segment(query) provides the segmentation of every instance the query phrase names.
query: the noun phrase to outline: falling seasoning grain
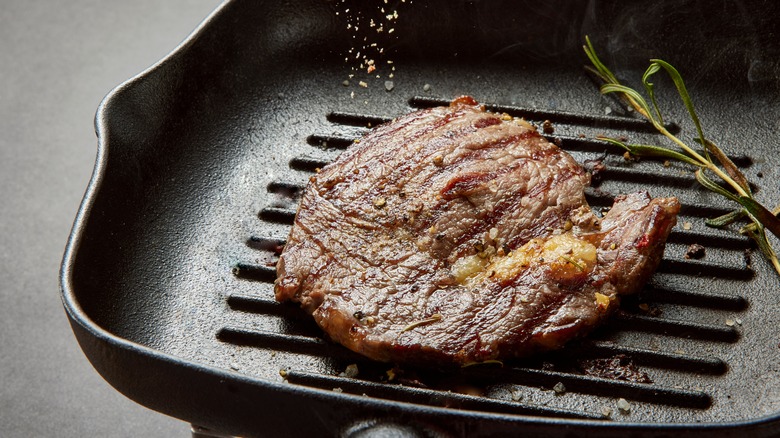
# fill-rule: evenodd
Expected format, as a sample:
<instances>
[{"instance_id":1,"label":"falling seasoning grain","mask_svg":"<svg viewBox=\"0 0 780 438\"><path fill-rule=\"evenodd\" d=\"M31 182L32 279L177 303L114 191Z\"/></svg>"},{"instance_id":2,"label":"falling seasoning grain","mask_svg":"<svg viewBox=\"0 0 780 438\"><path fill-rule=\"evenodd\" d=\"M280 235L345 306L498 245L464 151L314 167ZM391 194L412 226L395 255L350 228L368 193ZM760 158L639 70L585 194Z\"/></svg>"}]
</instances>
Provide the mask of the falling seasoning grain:
<instances>
[{"instance_id":1,"label":"falling seasoning grain","mask_svg":"<svg viewBox=\"0 0 780 438\"><path fill-rule=\"evenodd\" d=\"M601 412L602 416L606 418L610 418L612 414L612 408L611 408L607 406L603 406L601 410Z\"/></svg>"},{"instance_id":2,"label":"falling seasoning grain","mask_svg":"<svg viewBox=\"0 0 780 438\"><path fill-rule=\"evenodd\" d=\"M346 8L336 11L336 15L341 17L347 30L351 36L353 44L347 51L345 63L354 63L351 67L353 74L362 72L369 75L374 75L378 78L384 77L378 73L380 63L392 64L392 60L385 59L386 45L395 39L394 26L398 23L400 11L396 9L401 5L396 4L394 8L389 8L386 2L373 7L363 8L359 10L353 10ZM403 0L400 3L412 3Z\"/></svg>"},{"instance_id":3,"label":"falling seasoning grain","mask_svg":"<svg viewBox=\"0 0 780 438\"><path fill-rule=\"evenodd\" d=\"M391 91L394 89L394 82L390 80L386 81L385 80L384 84L386 91L390 92Z\"/></svg>"},{"instance_id":4,"label":"falling seasoning grain","mask_svg":"<svg viewBox=\"0 0 780 438\"><path fill-rule=\"evenodd\" d=\"M427 92L431 90L431 85L426 83L423 87L423 91Z\"/></svg>"},{"instance_id":5,"label":"falling seasoning grain","mask_svg":"<svg viewBox=\"0 0 780 438\"><path fill-rule=\"evenodd\" d=\"M561 382L559 382L555 384L553 388L554 392L559 395L563 394L566 392L566 388L564 384Z\"/></svg>"},{"instance_id":6,"label":"falling seasoning grain","mask_svg":"<svg viewBox=\"0 0 780 438\"><path fill-rule=\"evenodd\" d=\"M692 226L692 223L690 222L687 222L683 223L683 229L686 230L691 230Z\"/></svg>"},{"instance_id":7,"label":"falling seasoning grain","mask_svg":"<svg viewBox=\"0 0 780 438\"><path fill-rule=\"evenodd\" d=\"M617 403L617 407L621 412L626 413L630 412L631 408L631 406L628 401L624 398L620 398Z\"/></svg>"},{"instance_id":8,"label":"falling seasoning grain","mask_svg":"<svg viewBox=\"0 0 780 438\"><path fill-rule=\"evenodd\" d=\"M360 86L364 88L367 88L368 86L368 84L364 81L360 81L359 83L359 87Z\"/></svg>"}]
</instances>

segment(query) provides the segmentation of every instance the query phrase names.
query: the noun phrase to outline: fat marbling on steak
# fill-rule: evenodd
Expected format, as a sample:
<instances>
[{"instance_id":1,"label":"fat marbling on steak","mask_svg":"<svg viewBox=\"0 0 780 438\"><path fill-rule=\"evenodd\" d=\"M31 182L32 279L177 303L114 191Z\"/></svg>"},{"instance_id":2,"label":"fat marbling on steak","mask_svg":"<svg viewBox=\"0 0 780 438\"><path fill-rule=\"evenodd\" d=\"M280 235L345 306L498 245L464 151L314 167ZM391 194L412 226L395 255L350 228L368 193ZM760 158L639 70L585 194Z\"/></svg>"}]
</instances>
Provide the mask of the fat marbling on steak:
<instances>
[{"instance_id":1,"label":"fat marbling on steak","mask_svg":"<svg viewBox=\"0 0 780 438\"><path fill-rule=\"evenodd\" d=\"M448 106L419 110L375 128L309 181L288 240L277 267L276 299L298 301L332 339L374 360L427 365L456 365L525 355L556 348L596 327L618 306L619 296L639 290L658 266L668 234L675 223L680 203L674 198L650 198L645 192L618 197L610 211L601 219L592 212L583 195L590 177L572 157L542 137L528 122L488 112L470 97L461 97Z\"/></svg>"}]
</instances>

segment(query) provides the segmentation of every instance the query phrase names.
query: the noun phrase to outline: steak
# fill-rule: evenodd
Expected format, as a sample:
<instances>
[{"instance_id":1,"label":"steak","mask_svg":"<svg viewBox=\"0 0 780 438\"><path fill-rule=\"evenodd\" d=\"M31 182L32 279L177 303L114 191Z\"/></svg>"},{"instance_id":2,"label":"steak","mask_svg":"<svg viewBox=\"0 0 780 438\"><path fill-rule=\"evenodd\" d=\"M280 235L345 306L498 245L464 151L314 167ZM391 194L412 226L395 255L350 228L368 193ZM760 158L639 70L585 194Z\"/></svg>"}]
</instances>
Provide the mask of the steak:
<instances>
[{"instance_id":1,"label":"steak","mask_svg":"<svg viewBox=\"0 0 780 438\"><path fill-rule=\"evenodd\" d=\"M583 194L590 177L572 157L541 136L533 126L523 120L488 112L470 97L460 97L448 106L415 111L373 129L310 179L278 265L275 292L277 300L298 302L333 340L374 360L429 366L460 365L526 355L563 346L566 342L589 332L619 306L619 296L638 291L657 268L680 206L676 198L651 198L646 192L620 196L603 219L593 214Z\"/></svg>"}]
</instances>

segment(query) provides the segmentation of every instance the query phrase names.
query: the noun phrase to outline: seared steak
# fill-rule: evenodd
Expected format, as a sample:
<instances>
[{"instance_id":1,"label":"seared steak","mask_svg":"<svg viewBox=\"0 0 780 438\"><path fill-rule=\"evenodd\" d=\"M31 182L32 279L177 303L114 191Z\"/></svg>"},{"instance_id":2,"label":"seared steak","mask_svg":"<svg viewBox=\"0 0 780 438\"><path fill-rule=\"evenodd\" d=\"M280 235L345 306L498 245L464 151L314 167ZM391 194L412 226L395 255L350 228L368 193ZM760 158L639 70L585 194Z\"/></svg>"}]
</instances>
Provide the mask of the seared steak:
<instances>
[{"instance_id":1,"label":"seared steak","mask_svg":"<svg viewBox=\"0 0 780 438\"><path fill-rule=\"evenodd\" d=\"M680 205L675 198L651 199L645 192L619 197L603 219L593 214L583 195L590 177L573 158L549 142L525 121L487 112L470 97L457 98L450 106L420 110L375 128L310 180L277 268L276 299L298 301L332 339L375 360L429 365L464 364L524 355L557 348L597 326L618 306L619 295L636 292L648 279L660 261L668 233L675 224Z\"/></svg>"}]
</instances>

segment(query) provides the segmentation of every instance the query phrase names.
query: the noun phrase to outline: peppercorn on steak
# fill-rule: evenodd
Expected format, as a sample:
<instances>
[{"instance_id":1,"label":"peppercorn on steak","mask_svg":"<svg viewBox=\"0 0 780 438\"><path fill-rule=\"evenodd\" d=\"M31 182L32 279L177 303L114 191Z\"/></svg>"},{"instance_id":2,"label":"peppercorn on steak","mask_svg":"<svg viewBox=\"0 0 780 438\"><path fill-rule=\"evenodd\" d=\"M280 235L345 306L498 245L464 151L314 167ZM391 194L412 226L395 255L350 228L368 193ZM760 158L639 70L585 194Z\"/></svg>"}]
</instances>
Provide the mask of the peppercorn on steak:
<instances>
[{"instance_id":1,"label":"peppercorn on steak","mask_svg":"<svg viewBox=\"0 0 780 438\"><path fill-rule=\"evenodd\" d=\"M298 301L332 339L374 360L430 366L460 365L519 356L561 347L565 342L588 333L618 307L620 296L638 291L656 269L680 206L675 198L650 198L645 192L619 196L608 213L600 219L591 210L583 195L590 177L572 157L545 139L527 122L488 112L469 97L458 98L448 106L415 111L373 129L309 181L277 268L276 299Z\"/></svg>"}]
</instances>

